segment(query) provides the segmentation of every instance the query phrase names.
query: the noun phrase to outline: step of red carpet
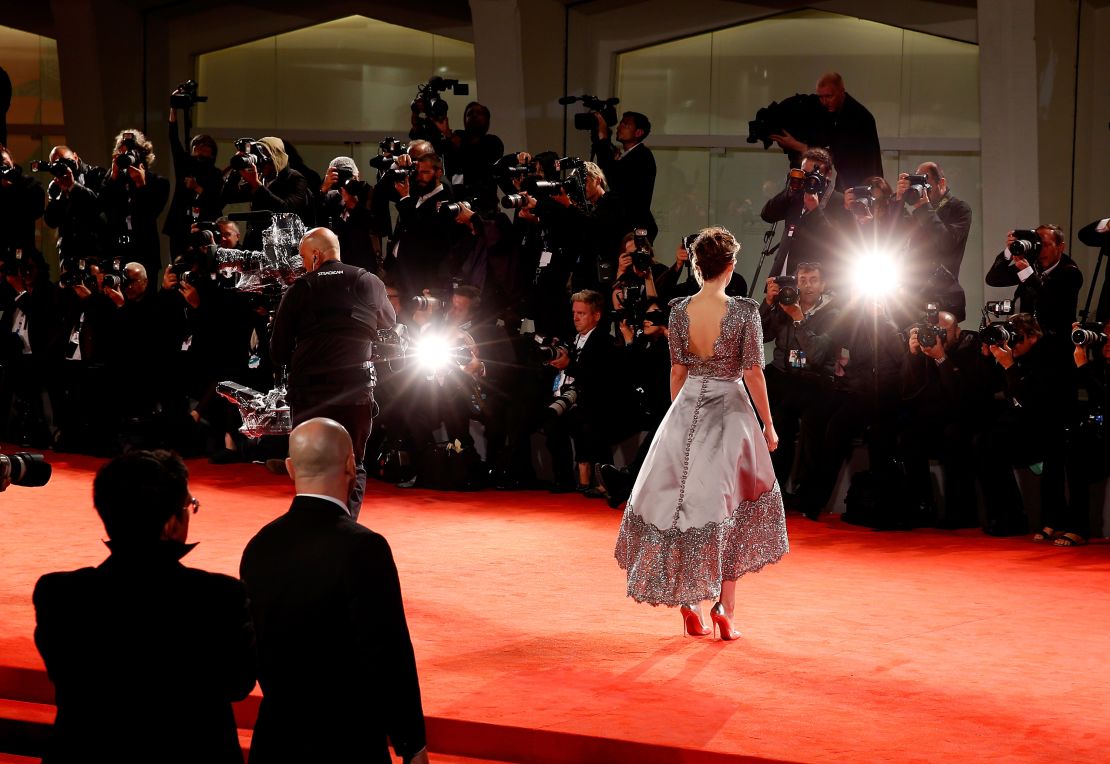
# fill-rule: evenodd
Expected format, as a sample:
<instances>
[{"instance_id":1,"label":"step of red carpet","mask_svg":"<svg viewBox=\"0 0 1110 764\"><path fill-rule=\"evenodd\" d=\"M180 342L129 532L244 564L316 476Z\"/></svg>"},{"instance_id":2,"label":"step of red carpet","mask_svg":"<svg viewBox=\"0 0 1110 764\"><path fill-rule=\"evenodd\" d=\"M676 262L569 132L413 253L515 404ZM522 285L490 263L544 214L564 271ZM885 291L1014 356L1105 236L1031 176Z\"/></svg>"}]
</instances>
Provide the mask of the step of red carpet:
<instances>
[{"instance_id":1,"label":"step of red carpet","mask_svg":"<svg viewBox=\"0 0 1110 764\"><path fill-rule=\"evenodd\" d=\"M55 715L55 706L28 702L0 699L0 751L5 751L0 756L0 762L20 763L39 760L30 757L40 755L44 750Z\"/></svg>"},{"instance_id":2,"label":"step of red carpet","mask_svg":"<svg viewBox=\"0 0 1110 764\"><path fill-rule=\"evenodd\" d=\"M31 757L0 753L0 764L41 764L41 759L37 757Z\"/></svg>"}]
</instances>

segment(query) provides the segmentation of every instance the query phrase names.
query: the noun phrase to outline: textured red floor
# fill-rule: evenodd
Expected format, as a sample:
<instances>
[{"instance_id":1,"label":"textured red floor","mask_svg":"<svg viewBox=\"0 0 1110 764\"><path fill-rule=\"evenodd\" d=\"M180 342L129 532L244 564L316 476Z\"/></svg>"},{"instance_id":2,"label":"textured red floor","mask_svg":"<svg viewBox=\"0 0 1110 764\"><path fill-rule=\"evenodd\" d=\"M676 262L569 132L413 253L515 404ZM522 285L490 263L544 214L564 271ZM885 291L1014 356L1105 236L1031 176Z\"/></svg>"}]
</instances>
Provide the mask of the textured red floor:
<instances>
[{"instance_id":1,"label":"textured red floor","mask_svg":"<svg viewBox=\"0 0 1110 764\"><path fill-rule=\"evenodd\" d=\"M624 597L623 575L611 557L619 515L598 502L543 493L448 494L400 490L372 482L361 521L389 538L400 570L432 736L440 750L463 755L534 761L710 761L705 753L797 761L1106 761L1110 738L1110 544L1055 550L1021 539L990 539L974 531L880 534L825 520L820 525L790 517L791 555L739 584L740 643L684 638L675 611L636 605ZM45 489L12 488L0 495L0 664L10 668L41 667L32 643L31 587L43 572L98 563L106 553L90 496L93 459L54 457L55 477ZM254 466L215 467L193 463L193 492L204 504L190 534L200 545L186 560L193 565L234 574L243 545L260 526L286 509L292 486ZM11 684L11 670L0 672L0 698ZM613 740L690 750L617 745Z\"/></svg>"}]
</instances>

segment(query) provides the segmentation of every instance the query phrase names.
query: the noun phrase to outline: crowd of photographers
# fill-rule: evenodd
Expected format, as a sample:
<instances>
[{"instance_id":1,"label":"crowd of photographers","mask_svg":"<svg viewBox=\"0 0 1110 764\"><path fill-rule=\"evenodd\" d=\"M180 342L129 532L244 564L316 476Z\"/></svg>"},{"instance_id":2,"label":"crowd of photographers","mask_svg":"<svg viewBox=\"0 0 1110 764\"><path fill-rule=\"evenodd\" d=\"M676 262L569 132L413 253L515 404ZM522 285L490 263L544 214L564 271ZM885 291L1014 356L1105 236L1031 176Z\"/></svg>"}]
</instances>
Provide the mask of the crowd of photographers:
<instances>
[{"instance_id":1,"label":"crowd of photographers","mask_svg":"<svg viewBox=\"0 0 1110 764\"><path fill-rule=\"evenodd\" d=\"M344 263L360 266L385 280L405 354L377 362L376 420L366 456L369 473L397 482L440 487L533 486L532 436L543 433L555 491L576 491L620 505L669 402L668 304L695 291L687 236L669 267L654 258L651 201L655 177L648 117L588 96L575 125L592 136L592 162L548 152L505 151L485 106L473 101L464 109L462 129L451 129L442 92L462 84L433 78L413 100L410 141L385 138L365 177L351 157L336 157L318 176L282 138L241 139L224 169L211 136L197 135L184 147L176 121L198 98L191 82L173 94L168 128L175 186L155 173L153 143L137 129L118 134L109 168L92 167L64 145L26 173L4 152L0 180L3 275L0 293L5 439L33 446L107 454L128 448L168 446L224 462L282 457L281 439L244 439L236 406L216 393L220 380L265 392L282 380L268 357L270 322L281 291L245 290L214 253L267 251L263 234L275 213L335 232ZM1028 523L1012 468L1029 466L1040 476L1043 536L1061 545L1083 543L1092 533L1086 510L1087 488L1106 464L1101 416L1107 377L1106 324L1076 324L1082 273L1063 251L1064 233L1053 225L1012 233L986 278L992 286L1016 286L1014 300L987 304L980 333L959 330L969 311L958 279L972 214L933 161L892 181L839 174L829 150L802 144L785 130L773 139L798 150L783 190L765 203L761 217L784 228L760 298L764 337L775 346L767 374L776 425L783 440L774 462L789 503L813 519L826 508L854 439L865 434L872 454L871 484L855 486L857 519L881 527L980 525L975 483L981 486L988 533L1023 534ZM880 295L866 294L854 269L867 250L895 251L907 287ZM54 281L33 240L38 217L58 232L60 272ZM612 467L614 445L641 431L649 434L629 468ZM929 459L942 464L944 511L933 506ZM157 220L169 201L164 226L172 262L161 268ZM1106 244L1108 223L1099 220L1080 235L1085 244ZM485 427L485 460L480 460L470 431L474 419ZM830 112L846 103L842 82L831 81ZM880 496L883 509L868 517L866 489ZM749 293L737 275L729 294Z\"/></svg>"}]
</instances>

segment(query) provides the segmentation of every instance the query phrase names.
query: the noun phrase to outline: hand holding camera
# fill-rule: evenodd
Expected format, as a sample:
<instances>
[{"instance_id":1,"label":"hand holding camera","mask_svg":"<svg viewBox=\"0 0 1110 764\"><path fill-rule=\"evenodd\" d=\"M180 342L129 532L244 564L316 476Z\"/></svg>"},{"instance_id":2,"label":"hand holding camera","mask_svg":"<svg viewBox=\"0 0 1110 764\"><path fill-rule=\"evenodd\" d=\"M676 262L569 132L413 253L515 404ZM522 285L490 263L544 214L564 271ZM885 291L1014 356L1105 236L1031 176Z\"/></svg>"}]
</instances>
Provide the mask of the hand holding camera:
<instances>
[{"instance_id":1,"label":"hand holding camera","mask_svg":"<svg viewBox=\"0 0 1110 764\"><path fill-rule=\"evenodd\" d=\"M566 348L562 346L559 346L556 351L556 356L553 360L549 362L549 365L559 370L565 370L569 365L570 361L569 354Z\"/></svg>"},{"instance_id":2,"label":"hand holding camera","mask_svg":"<svg viewBox=\"0 0 1110 764\"><path fill-rule=\"evenodd\" d=\"M781 133L769 135L769 138L787 152L796 152L800 154L804 153L809 149L806 145L791 135L786 129L782 129Z\"/></svg>"},{"instance_id":3,"label":"hand holding camera","mask_svg":"<svg viewBox=\"0 0 1110 764\"><path fill-rule=\"evenodd\" d=\"M1013 352L1008 343L1004 342L997 344L992 344L988 345L989 352L1004 369L1008 369L1013 366L1014 362Z\"/></svg>"}]
</instances>

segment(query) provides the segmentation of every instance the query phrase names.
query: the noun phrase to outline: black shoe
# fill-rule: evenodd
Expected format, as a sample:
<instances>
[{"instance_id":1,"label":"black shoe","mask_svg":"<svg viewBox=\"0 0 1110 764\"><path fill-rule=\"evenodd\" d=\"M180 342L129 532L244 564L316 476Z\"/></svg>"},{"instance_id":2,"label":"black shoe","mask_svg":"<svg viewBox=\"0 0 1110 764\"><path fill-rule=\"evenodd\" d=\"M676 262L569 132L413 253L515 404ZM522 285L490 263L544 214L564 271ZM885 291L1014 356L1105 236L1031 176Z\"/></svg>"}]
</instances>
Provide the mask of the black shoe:
<instances>
[{"instance_id":1,"label":"black shoe","mask_svg":"<svg viewBox=\"0 0 1110 764\"><path fill-rule=\"evenodd\" d=\"M599 467L598 474L599 481L607 493L610 505L616 507L628 499L634 484L634 480L627 468L620 469L610 464L604 464Z\"/></svg>"}]
</instances>

